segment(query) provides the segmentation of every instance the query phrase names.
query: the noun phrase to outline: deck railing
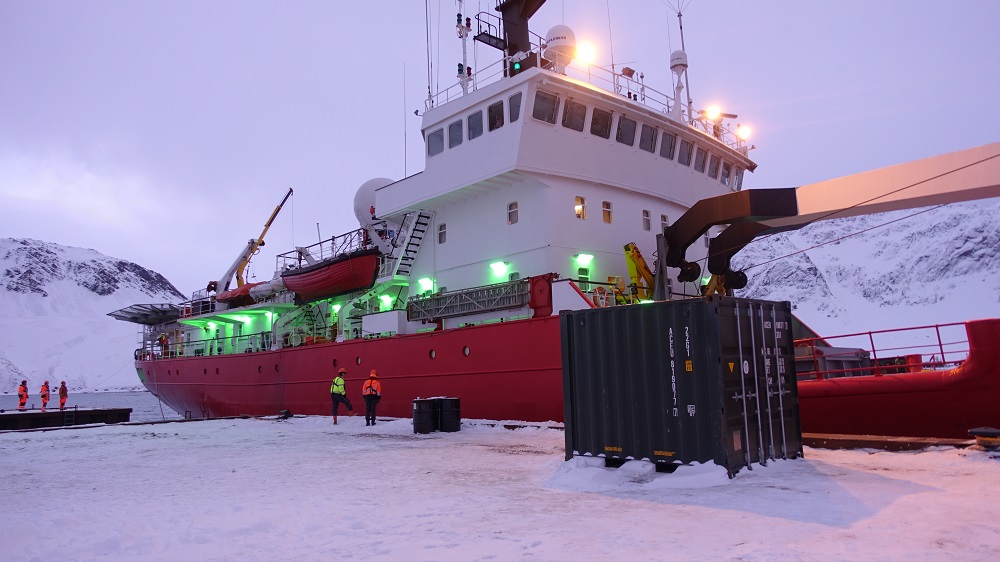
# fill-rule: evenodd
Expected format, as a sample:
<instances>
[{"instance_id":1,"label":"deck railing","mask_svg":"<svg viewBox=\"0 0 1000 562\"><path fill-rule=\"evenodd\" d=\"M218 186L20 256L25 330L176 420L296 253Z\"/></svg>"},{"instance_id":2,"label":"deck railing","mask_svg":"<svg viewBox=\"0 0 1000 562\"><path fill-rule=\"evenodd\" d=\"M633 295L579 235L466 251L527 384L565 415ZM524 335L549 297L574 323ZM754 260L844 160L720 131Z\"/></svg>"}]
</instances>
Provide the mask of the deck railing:
<instances>
[{"instance_id":1,"label":"deck railing","mask_svg":"<svg viewBox=\"0 0 1000 562\"><path fill-rule=\"evenodd\" d=\"M799 380L820 380L837 377L894 375L932 370L944 370L956 367L967 359L970 350L964 323L948 323L907 328L854 333L831 337L821 337L796 340L796 370Z\"/></svg>"}]
</instances>

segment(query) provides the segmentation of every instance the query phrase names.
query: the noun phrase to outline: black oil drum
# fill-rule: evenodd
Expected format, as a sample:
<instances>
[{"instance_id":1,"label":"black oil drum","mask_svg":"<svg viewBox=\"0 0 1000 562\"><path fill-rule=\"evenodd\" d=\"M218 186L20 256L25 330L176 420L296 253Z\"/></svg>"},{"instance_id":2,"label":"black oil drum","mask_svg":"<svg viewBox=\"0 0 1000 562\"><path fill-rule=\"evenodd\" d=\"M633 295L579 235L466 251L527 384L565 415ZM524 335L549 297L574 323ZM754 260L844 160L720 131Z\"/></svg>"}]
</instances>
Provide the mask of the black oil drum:
<instances>
[{"instance_id":1,"label":"black oil drum","mask_svg":"<svg viewBox=\"0 0 1000 562\"><path fill-rule=\"evenodd\" d=\"M415 399L413 402L413 423L414 433L419 434L426 434L431 432L437 430L437 405L435 399Z\"/></svg>"},{"instance_id":2,"label":"black oil drum","mask_svg":"<svg viewBox=\"0 0 1000 562\"><path fill-rule=\"evenodd\" d=\"M445 432L455 432L460 431L461 422L460 407L460 398L439 398L440 404L440 431Z\"/></svg>"}]
</instances>

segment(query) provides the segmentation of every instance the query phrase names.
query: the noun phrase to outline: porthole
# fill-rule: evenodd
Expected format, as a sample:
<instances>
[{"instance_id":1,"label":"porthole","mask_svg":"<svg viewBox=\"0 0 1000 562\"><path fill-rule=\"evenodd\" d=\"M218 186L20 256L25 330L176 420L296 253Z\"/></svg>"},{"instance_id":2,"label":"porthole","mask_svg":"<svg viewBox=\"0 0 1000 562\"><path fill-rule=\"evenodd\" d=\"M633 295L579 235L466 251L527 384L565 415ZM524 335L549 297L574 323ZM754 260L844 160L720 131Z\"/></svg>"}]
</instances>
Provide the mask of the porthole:
<instances>
[{"instance_id":1,"label":"porthole","mask_svg":"<svg viewBox=\"0 0 1000 562\"><path fill-rule=\"evenodd\" d=\"M169 368L168 370L168 375L171 375L172 373L172 372Z\"/></svg>"},{"instance_id":2,"label":"porthole","mask_svg":"<svg viewBox=\"0 0 1000 562\"><path fill-rule=\"evenodd\" d=\"M217 376L220 372L219 367L218 369L217 367L215 371L215 372Z\"/></svg>"},{"instance_id":3,"label":"porthole","mask_svg":"<svg viewBox=\"0 0 1000 562\"><path fill-rule=\"evenodd\" d=\"M259 365L258 368L258 373L261 373L262 375L262 366Z\"/></svg>"},{"instance_id":4,"label":"porthole","mask_svg":"<svg viewBox=\"0 0 1000 562\"><path fill-rule=\"evenodd\" d=\"M338 365L338 359L334 358L332 361L332 365L335 367L339 366Z\"/></svg>"},{"instance_id":5,"label":"porthole","mask_svg":"<svg viewBox=\"0 0 1000 562\"><path fill-rule=\"evenodd\" d=\"M464 346L463 349L463 355L467 357L470 355L470 350L469 346Z\"/></svg>"},{"instance_id":6,"label":"porthole","mask_svg":"<svg viewBox=\"0 0 1000 562\"><path fill-rule=\"evenodd\" d=\"M203 374L206 375L207 375L207 368L205 369L203 369Z\"/></svg>"},{"instance_id":7,"label":"porthole","mask_svg":"<svg viewBox=\"0 0 1000 562\"><path fill-rule=\"evenodd\" d=\"M435 359L436 355L436 351L433 349L432 348L429 352L429 355L430 359Z\"/></svg>"},{"instance_id":8,"label":"porthole","mask_svg":"<svg viewBox=\"0 0 1000 562\"><path fill-rule=\"evenodd\" d=\"M362 360L360 356L357 356L356 359L356 364L361 366Z\"/></svg>"},{"instance_id":9,"label":"porthole","mask_svg":"<svg viewBox=\"0 0 1000 562\"><path fill-rule=\"evenodd\" d=\"M279 371L279 367L278 364L275 364L274 367L274 371L277 372Z\"/></svg>"}]
</instances>

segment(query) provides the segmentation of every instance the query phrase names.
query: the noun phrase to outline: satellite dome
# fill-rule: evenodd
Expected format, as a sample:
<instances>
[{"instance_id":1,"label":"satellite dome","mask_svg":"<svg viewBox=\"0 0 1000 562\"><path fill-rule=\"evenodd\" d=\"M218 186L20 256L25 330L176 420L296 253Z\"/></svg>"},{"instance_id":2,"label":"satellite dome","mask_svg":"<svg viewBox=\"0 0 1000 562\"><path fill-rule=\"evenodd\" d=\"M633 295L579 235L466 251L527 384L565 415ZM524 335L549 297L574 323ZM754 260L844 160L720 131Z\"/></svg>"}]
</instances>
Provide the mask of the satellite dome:
<instances>
[{"instance_id":1,"label":"satellite dome","mask_svg":"<svg viewBox=\"0 0 1000 562\"><path fill-rule=\"evenodd\" d=\"M685 51L681 50L678 50L671 53L670 60L670 69L678 75L688 68L688 59Z\"/></svg>"},{"instance_id":2,"label":"satellite dome","mask_svg":"<svg viewBox=\"0 0 1000 562\"><path fill-rule=\"evenodd\" d=\"M546 45L543 57L553 62L557 71L561 72L576 56L576 47L575 34L569 26L559 24L551 28L546 35Z\"/></svg>"},{"instance_id":3,"label":"satellite dome","mask_svg":"<svg viewBox=\"0 0 1000 562\"><path fill-rule=\"evenodd\" d=\"M372 223L372 210L375 204L375 191L380 188L395 182L387 178L374 178L363 183L358 189L354 198L354 213L361 226L365 226Z\"/></svg>"}]
</instances>

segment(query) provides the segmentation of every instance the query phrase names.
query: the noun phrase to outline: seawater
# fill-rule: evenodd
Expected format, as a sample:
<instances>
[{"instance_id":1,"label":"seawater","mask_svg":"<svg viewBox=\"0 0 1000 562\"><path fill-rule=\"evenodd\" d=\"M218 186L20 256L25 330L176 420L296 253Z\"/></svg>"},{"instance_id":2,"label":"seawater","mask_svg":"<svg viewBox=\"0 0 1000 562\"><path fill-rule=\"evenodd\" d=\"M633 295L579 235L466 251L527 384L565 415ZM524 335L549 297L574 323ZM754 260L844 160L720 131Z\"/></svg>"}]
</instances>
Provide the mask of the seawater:
<instances>
[{"instance_id":1,"label":"seawater","mask_svg":"<svg viewBox=\"0 0 1000 562\"><path fill-rule=\"evenodd\" d=\"M161 413L161 404L153 394L147 391L137 391L135 392L108 392L70 393L67 402L67 408L77 407L81 408L132 408L130 421L154 421L182 419L183 417L163 403ZM17 395L0 395L0 409L8 412L17 409ZM58 397L56 393L57 388L53 386L52 399L49 403L48 411L58 411ZM36 394L29 395L28 407L33 406L37 409L40 405L40 400Z\"/></svg>"}]
</instances>

